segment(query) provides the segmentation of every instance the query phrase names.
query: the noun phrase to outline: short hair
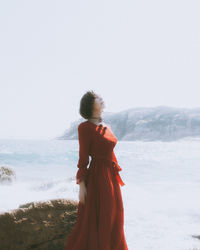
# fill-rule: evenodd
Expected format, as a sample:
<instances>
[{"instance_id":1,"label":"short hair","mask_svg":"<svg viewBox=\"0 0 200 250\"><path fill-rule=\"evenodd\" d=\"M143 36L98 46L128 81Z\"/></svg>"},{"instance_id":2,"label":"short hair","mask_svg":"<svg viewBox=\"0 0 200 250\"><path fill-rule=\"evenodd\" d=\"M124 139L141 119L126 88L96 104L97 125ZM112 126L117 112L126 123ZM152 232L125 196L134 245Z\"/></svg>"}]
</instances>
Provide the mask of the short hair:
<instances>
[{"instance_id":1,"label":"short hair","mask_svg":"<svg viewBox=\"0 0 200 250\"><path fill-rule=\"evenodd\" d=\"M79 112L82 117L86 119L90 119L92 117L93 107L93 106L95 99L96 98L101 96L97 94L92 90L91 91L87 91L82 97L80 101L80 103Z\"/></svg>"}]
</instances>

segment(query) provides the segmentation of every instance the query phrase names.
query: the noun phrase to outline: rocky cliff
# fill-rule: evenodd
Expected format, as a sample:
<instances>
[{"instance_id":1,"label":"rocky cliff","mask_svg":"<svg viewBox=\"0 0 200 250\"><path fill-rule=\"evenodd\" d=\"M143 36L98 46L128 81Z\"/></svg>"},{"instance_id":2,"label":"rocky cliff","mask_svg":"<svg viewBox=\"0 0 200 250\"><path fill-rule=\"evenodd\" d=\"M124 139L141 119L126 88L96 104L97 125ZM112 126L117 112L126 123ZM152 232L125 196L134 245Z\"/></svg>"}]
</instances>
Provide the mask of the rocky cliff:
<instances>
[{"instance_id":1,"label":"rocky cliff","mask_svg":"<svg viewBox=\"0 0 200 250\"><path fill-rule=\"evenodd\" d=\"M116 113L110 113L106 112L101 115L105 123L110 125L112 129L118 140L129 141L141 140L142 141L171 141L181 139L185 137L200 137L200 108L187 109L185 108L178 108L162 106L147 108L136 108L130 109ZM78 124L85 121L82 117L81 119L72 123L68 129L61 136L54 139L68 140L78 139L78 135L77 130Z\"/></svg>"}]
</instances>

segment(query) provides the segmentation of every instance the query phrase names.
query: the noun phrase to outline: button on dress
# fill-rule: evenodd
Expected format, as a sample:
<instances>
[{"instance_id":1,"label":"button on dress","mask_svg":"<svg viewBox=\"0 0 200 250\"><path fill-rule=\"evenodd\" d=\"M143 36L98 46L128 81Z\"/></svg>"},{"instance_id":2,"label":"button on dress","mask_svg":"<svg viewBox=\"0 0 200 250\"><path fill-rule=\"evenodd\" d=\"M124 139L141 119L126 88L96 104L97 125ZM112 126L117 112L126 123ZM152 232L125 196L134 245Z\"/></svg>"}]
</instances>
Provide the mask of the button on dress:
<instances>
[{"instance_id":1,"label":"button on dress","mask_svg":"<svg viewBox=\"0 0 200 250\"><path fill-rule=\"evenodd\" d=\"M79 158L77 166L78 168L76 175L76 184L80 184L80 181L84 181L87 189L86 199L84 204L79 201L78 206L78 211L76 221L74 227L69 235L66 243L65 250L128 250L124 232L124 210L121 190L121 186L125 185L118 172L122 170L119 165L113 150L117 142L117 140L109 125L98 125L87 120L79 124L78 128L79 150ZM89 165L89 155L92 158Z\"/></svg>"}]
</instances>

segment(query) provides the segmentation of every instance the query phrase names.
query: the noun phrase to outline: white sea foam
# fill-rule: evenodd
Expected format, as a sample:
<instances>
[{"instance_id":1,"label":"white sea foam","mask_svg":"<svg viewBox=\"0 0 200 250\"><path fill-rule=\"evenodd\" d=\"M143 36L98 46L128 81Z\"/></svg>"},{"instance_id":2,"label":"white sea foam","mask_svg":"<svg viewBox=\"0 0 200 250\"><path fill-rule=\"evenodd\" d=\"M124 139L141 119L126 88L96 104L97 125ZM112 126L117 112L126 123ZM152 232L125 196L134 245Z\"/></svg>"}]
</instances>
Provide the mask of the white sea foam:
<instances>
[{"instance_id":1,"label":"white sea foam","mask_svg":"<svg viewBox=\"0 0 200 250\"><path fill-rule=\"evenodd\" d=\"M200 203L199 199L200 181L200 170L199 166L200 158L199 150L200 146L200 141L192 139L186 139L173 142L143 142L139 141L131 142L125 142L119 141L114 149L120 166L123 168L120 174L126 186L121 187L124 205L124 225L127 242L130 250L153 250L157 249L168 250L187 250L195 248L200 249L200 241L191 237L200 233ZM5 165L11 166L15 171L17 179L12 185L0 185L0 212L19 207L18 206L27 202L60 198L73 199L78 200L78 190L79 186L75 183L75 175L77 170L78 152L78 141L7 141L5 140L0 142L0 150L3 148L13 153L9 154L0 153L0 166Z\"/></svg>"}]
</instances>

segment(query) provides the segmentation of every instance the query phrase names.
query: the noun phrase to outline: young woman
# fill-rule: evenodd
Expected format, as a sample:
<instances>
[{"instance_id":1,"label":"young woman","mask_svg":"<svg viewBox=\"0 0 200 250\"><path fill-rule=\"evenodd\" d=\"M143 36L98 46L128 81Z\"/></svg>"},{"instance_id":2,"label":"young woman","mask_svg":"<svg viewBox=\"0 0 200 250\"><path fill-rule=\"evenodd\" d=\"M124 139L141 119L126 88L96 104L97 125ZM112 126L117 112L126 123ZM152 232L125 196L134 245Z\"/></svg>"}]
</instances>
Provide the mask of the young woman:
<instances>
[{"instance_id":1,"label":"young woman","mask_svg":"<svg viewBox=\"0 0 200 250\"><path fill-rule=\"evenodd\" d=\"M75 225L68 237L65 250L128 250L124 232L124 210L121 192L121 186L125 185L118 172L122 170L119 165L113 150L117 142L117 140L110 127L103 122L101 114L104 107L104 102L101 97L92 91L89 91L81 97L79 113L87 120L79 124L78 128L79 150L79 160L77 165L78 169L76 176L76 184L79 184L79 196L78 211ZM88 169L89 157L91 155L91 160Z\"/></svg>"}]
</instances>

